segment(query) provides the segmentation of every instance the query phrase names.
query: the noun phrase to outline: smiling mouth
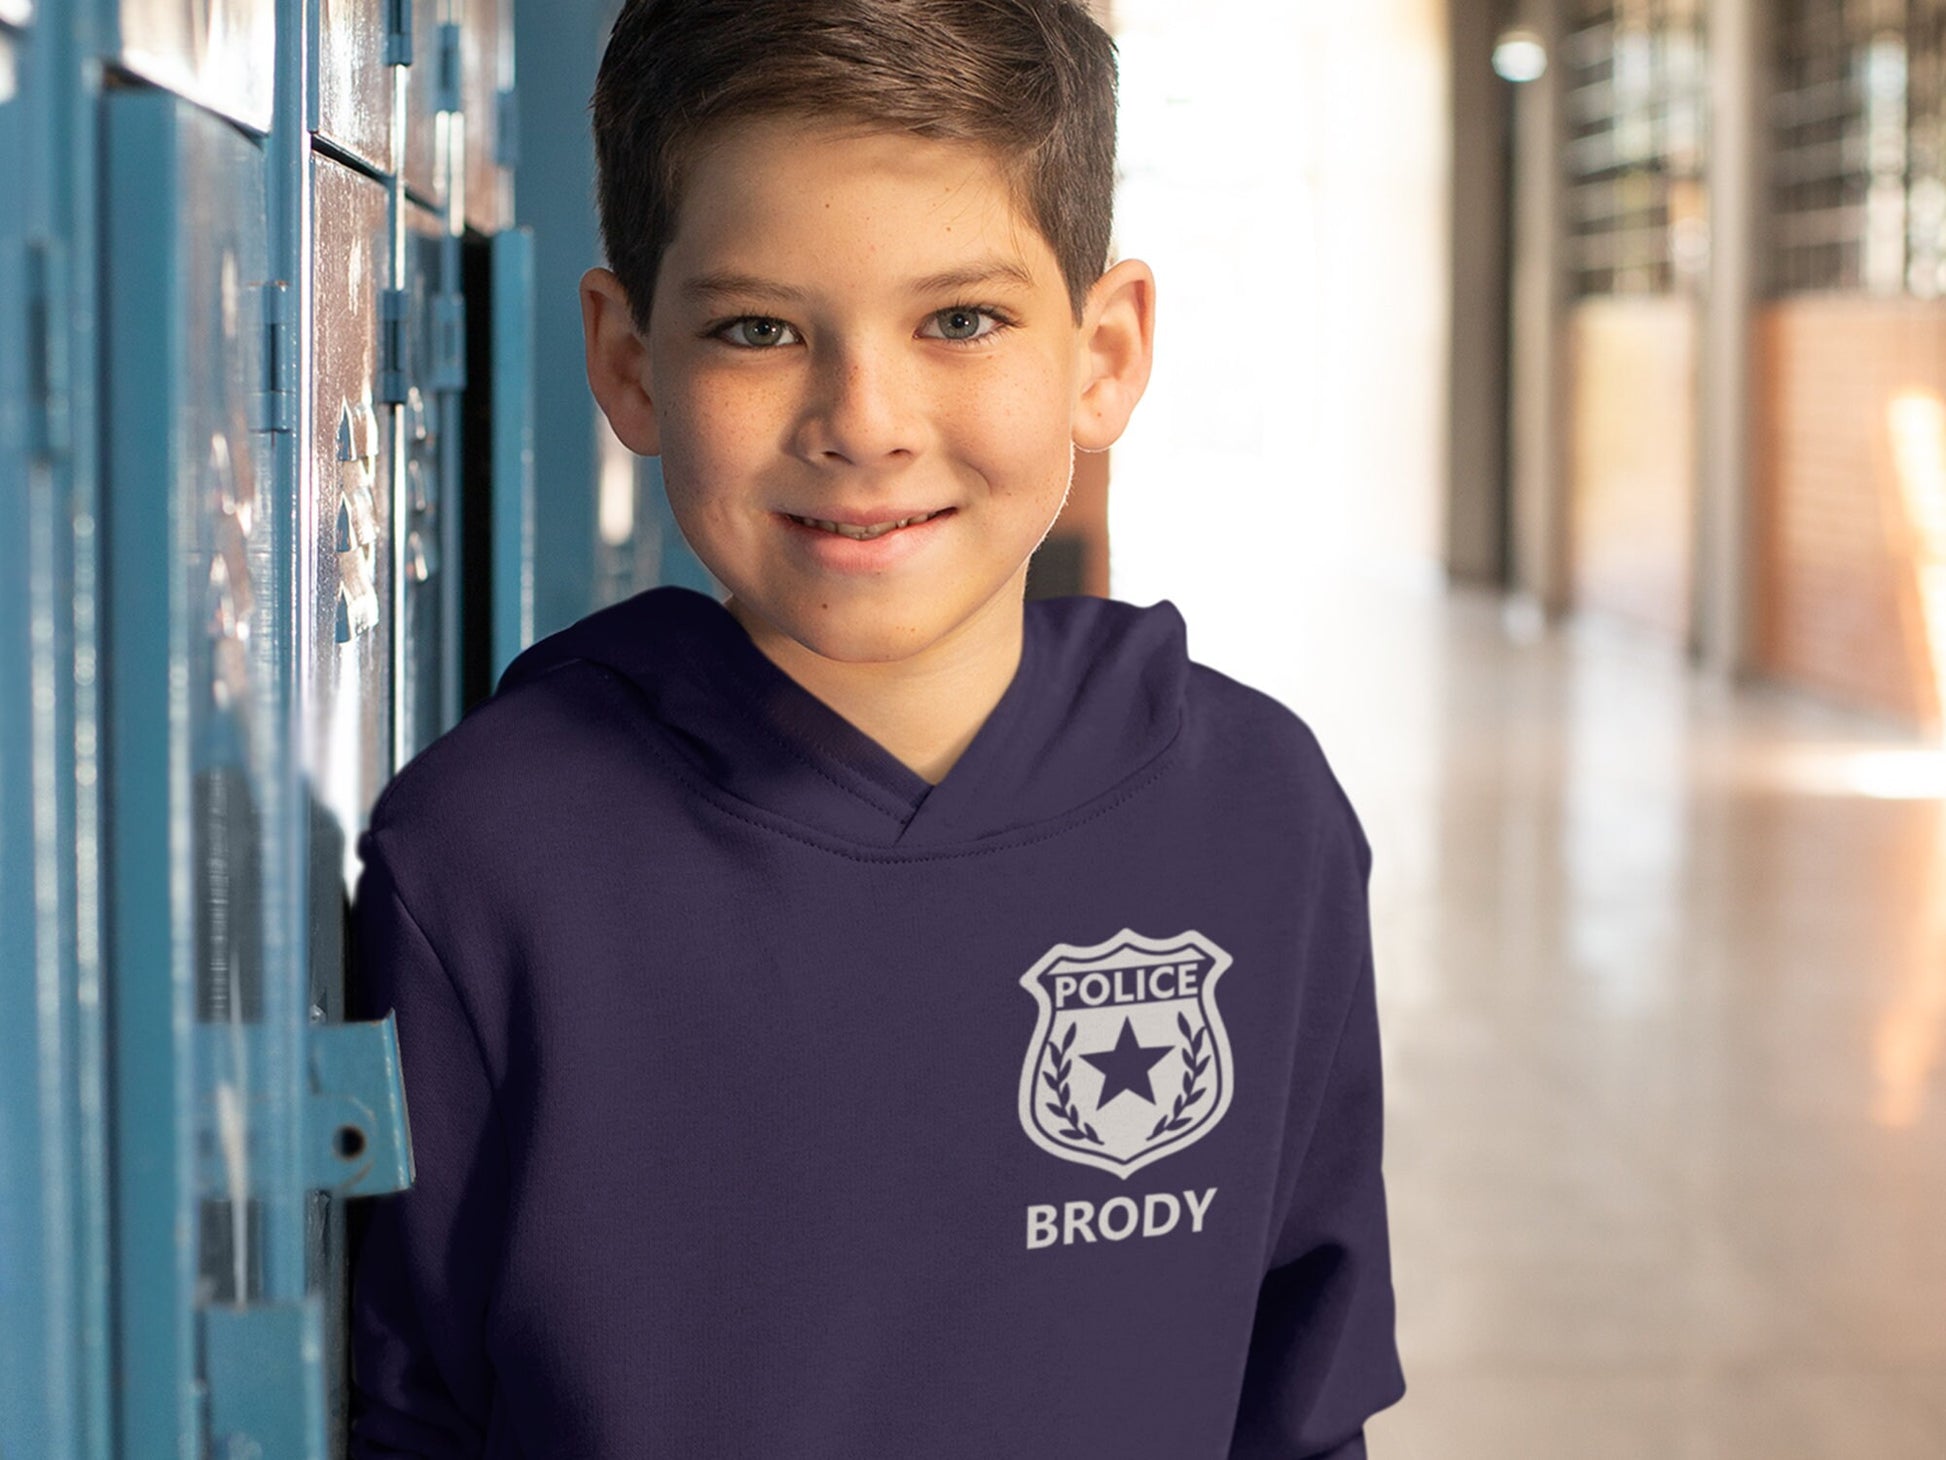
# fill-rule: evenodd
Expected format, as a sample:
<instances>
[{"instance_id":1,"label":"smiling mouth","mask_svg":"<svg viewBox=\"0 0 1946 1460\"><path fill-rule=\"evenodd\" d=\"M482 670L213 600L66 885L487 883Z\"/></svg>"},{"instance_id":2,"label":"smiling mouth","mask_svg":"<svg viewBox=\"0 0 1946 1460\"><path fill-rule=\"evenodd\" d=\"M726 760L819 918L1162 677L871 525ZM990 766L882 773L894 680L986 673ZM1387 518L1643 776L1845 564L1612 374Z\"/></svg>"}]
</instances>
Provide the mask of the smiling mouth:
<instances>
[{"instance_id":1,"label":"smiling mouth","mask_svg":"<svg viewBox=\"0 0 1946 1460\"><path fill-rule=\"evenodd\" d=\"M867 526L855 526L790 514L783 514L795 522L856 540L870 540L900 528L925 522L955 509L947 508L889 522Z\"/></svg>"}]
</instances>

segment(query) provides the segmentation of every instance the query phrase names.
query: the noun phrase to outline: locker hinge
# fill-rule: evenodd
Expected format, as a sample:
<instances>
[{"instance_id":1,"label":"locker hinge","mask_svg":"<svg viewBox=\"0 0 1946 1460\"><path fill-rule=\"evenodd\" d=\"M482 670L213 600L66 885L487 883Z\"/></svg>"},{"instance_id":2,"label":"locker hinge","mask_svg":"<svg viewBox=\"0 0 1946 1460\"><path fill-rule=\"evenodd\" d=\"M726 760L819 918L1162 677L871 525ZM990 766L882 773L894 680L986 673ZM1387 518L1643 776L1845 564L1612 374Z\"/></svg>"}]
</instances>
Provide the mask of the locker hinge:
<instances>
[{"instance_id":1,"label":"locker hinge","mask_svg":"<svg viewBox=\"0 0 1946 1460\"><path fill-rule=\"evenodd\" d=\"M502 168L516 167L519 159L519 111L516 92L510 88L496 93L496 108L495 161Z\"/></svg>"},{"instance_id":2,"label":"locker hinge","mask_svg":"<svg viewBox=\"0 0 1946 1460\"><path fill-rule=\"evenodd\" d=\"M413 28L412 0L386 0L386 27L383 60L387 66L411 66L413 58L412 32Z\"/></svg>"},{"instance_id":3,"label":"locker hinge","mask_svg":"<svg viewBox=\"0 0 1946 1460\"><path fill-rule=\"evenodd\" d=\"M379 1021L307 1025L304 1036L306 1063L301 1171L304 1188L349 1197L389 1193L411 1186L413 1172L394 1014ZM264 1133L250 1116L256 1091L269 1067L264 1024L206 1021L197 1024L200 1066L208 1093L198 1182L202 1194L212 1197L267 1196L274 1178L262 1149Z\"/></svg>"},{"instance_id":4,"label":"locker hinge","mask_svg":"<svg viewBox=\"0 0 1946 1460\"><path fill-rule=\"evenodd\" d=\"M405 289L387 289L380 292L378 301L381 332L377 378L377 393L379 401L386 404L402 404L407 400L406 340L410 311L410 297Z\"/></svg>"},{"instance_id":5,"label":"locker hinge","mask_svg":"<svg viewBox=\"0 0 1946 1460\"><path fill-rule=\"evenodd\" d=\"M462 110L461 25L447 21L439 26L437 32L437 61L433 104L435 111L453 113Z\"/></svg>"},{"instance_id":6,"label":"locker hinge","mask_svg":"<svg viewBox=\"0 0 1946 1460\"><path fill-rule=\"evenodd\" d=\"M71 451L71 382L67 328L71 315L70 278L65 249L58 239L38 239L28 245L29 334L28 389L32 417L30 452L47 460L64 457Z\"/></svg>"},{"instance_id":7,"label":"locker hinge","mask_svg":"<svg viewBox=\"0 0 1946 1460\"><path fill-rule=\"evenodd\" d=\"M302 1300L235 1306L218 1303L201 1306L203 1369L207 1388L209 1448L197 1447L196 1453L232 1460L245 1456L324 1460L327 1435L323 1366L324 1340L319 1296L308 1293Z\"/></svg>"},{"instance_id":8,"label":"locker hinge","mask_svg":"<svg viewBox=\"0 0 1946 1460\"><path fill-rule=\"evenodd\" d=\"M432 303L432 367L428 386L435 392L459 392L466 387L466 320L464 295L453 293L434 296Z\"/></svg>"},{"instance_id":9,"label":"locker hinge","mask_svg":"<svg viewBox=\"0 0 1946 1460\"><path fill-rule=\"evenodd\" d=\"M292 432L296 426L296 367L294 299L286 283L275 281L252 287L260 330L259 379L263 387L250 394L250 428L258 432Z\"/></svg>"}]
</instances>

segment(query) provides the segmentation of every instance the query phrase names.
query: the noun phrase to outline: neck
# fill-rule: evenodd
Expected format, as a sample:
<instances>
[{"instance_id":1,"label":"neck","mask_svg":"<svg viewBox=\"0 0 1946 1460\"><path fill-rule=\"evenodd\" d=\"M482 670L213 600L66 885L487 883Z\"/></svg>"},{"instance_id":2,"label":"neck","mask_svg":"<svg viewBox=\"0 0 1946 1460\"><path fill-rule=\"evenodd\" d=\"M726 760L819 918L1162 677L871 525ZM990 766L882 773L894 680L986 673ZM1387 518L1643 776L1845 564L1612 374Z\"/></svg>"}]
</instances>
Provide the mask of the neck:
<instances>
[{"instance_id":1,"label":"neck","mask_svg":"<svg viewBox=\"0 0 1946 1460\"><path fill-rule=\"evenodd\" d=\"M1013 679L1022 653L1024 574L951 635L906 658L882 662L848 662L827 658L753 615L733 597L724 606L742 624L759 650L793 679L927 782L941 782L970 744Z\"/></svg>"}]
</instances>

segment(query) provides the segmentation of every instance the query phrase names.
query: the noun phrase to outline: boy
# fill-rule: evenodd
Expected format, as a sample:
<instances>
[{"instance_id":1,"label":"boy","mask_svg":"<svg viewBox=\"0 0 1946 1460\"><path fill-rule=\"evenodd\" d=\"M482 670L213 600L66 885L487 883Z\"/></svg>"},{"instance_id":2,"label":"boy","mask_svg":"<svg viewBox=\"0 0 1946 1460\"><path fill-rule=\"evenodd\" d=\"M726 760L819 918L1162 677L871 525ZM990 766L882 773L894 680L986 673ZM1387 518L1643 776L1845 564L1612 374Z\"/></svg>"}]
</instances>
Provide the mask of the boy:
<instances>
[{"instance_id":1,"label":"boy","mask_svg":"<svg viewBox=\"0 0 1946 1460\"><path fill-rule=\"evenodd\" d=\"M374 1207L354 1284L355 1456L1201 1459L1364 1456L1364 1420L1401 1396L1382 1179L1379 1045L1364 896L1370 855L1357 820L1304 723L1269 697L1190 661L1174 606L1023 597L1026 563L1065 501L1073 449L1104 450L1119 436L1150 374L1154 285L1141 262L1106 264L1114 167L1113 46L1074 0L631 0L613 30L593 104L607 268L582 281L589 381L622 442L660 460L676 522L730 597L665 586L601 610L519 655L493 697L395 777L371 812L356 912L366 1018L396 1007L417 1180Z\"/></svg>"}]
</instances>

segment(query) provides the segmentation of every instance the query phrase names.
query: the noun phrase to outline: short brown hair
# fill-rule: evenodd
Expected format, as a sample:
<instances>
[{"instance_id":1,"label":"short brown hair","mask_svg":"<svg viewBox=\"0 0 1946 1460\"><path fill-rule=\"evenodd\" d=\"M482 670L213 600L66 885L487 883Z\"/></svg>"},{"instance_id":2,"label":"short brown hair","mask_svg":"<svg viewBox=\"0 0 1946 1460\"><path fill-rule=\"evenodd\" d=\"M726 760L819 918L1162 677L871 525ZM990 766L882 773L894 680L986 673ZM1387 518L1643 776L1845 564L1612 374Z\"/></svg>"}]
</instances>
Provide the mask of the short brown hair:
<instances>
[{"instance_id":1,"label":"short brown hair","mask_svg":"<svg viewBox=\"0 0 1946 1460\"><path fill-rule=\"evenodd\" d=\"M626 0L606 46L592 102L600 225L608 262L627 293L635 326L645 332L659 264L675 232L688 164L707 134L735 121L784 115L984 144L996 155L1020 211L1043 235L1059 263L1078 324L1089 289L1107 267L1114 191L1117 75L1114 43L1078 0Z\"/></svg>"}]
</instances>

